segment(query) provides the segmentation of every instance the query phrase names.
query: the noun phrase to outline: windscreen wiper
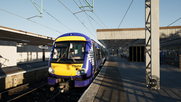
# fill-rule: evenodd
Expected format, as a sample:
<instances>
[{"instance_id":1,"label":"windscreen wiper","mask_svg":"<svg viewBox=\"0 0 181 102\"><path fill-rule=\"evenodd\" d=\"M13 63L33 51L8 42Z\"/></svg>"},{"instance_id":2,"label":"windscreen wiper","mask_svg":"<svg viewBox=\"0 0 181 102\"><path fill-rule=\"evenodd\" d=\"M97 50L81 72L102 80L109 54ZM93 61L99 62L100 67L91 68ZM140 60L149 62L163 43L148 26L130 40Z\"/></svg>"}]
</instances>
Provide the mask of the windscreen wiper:
<instances>
[{"instance_id":1,"label":"windscreen wiper","mask_svg":"<svg viewBox=\"0 0 181 102\"><path fill-rule=\"evenodd\" d=\"M62 60L63 56L67 53L65 52L56 62L59 62L61 58Z\"/></svg>"},{"instance_id":2,"label":"windscreen wiper","mask_svg":"<svg viewBox=\"0 0 181 102\"><path fill-rule=\"evenodd\" d=\"M71 59L75 62L76 62L74 58L72 56L70 52Z\"/></svg>"}]
</instances>

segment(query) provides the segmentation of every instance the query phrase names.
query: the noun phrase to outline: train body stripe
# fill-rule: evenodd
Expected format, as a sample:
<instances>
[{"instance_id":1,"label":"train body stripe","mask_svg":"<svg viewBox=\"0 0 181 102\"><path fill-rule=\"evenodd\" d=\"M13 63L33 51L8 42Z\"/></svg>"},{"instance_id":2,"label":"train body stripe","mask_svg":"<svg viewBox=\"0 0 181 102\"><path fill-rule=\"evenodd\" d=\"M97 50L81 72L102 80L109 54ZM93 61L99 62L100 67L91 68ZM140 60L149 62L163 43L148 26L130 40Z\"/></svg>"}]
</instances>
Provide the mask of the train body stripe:
<instances>
[{"instance_id":1,"label":"train body stripe","mask_svg":"<svg viewBox=\"0 0 181 102\"><path fill-rule=\"evenodd\" d=\"M61 37L55 40L57 41L54 42L65 41L86 41L86 38L79 36L63 36L65 37Z\"/></svg>"}]
</instances>

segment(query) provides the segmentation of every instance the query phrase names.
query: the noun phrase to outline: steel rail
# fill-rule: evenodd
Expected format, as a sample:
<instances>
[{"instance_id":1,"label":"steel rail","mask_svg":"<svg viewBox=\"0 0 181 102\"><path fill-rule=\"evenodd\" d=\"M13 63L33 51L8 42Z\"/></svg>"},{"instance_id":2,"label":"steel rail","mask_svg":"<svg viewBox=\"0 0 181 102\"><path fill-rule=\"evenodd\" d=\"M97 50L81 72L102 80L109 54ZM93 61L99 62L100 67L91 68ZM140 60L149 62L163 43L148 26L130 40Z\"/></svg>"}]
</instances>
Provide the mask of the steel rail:
<instances>
[{"instance_id":1,"label":"steel rail","mask_svg":"<svg viewBox=\"0 0 181 102\"><path fill-rule=\"evenodd\" d=\"M50 102L51 101L61 93L59 91L57 94L52 97L52 98L45 102Z\"/></svg>"},{"instance_id":2,"label":"steel rail","mask_svg":"<svg viewBox=\"0 0 181 102\"><path fill-rule=\"evenodd\" d=\"M31 90L18 96L7 101L8 102L10 102L17 99L30 93L44 86L48 84L49 83L46 83L42 85Z\"/></svg>"}]
</instances>

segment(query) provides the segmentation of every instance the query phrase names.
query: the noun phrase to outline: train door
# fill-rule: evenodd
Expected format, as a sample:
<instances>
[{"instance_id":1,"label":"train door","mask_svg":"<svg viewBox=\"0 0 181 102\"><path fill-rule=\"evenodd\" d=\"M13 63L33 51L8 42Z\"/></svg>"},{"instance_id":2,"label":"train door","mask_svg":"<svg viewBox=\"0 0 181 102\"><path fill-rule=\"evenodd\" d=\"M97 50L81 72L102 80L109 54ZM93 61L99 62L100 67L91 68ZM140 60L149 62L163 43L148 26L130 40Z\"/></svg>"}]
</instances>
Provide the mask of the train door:
<instances>
[{"instance_id":1,"label":"train door","mask_svg":"<svg viewBox=\"0 0 181 102\"><path fill-rule=\"evenodd\" d=\"M97 49L95 45L95 43L93 43L93 48L94 60L94 73L96 71L97 67L97 58L96 53L97 55Z\"/></svg>"},{"instance_id":2,"label":"train door","mask_svg":"<svg viewBox=\"0 0 181 102\"><path fill-rule=\"evenodd\" d=\"M103 63L102 58L102 49L100 47L99 53L101 61L101 65Z\"/></svg>"}]
</instances>

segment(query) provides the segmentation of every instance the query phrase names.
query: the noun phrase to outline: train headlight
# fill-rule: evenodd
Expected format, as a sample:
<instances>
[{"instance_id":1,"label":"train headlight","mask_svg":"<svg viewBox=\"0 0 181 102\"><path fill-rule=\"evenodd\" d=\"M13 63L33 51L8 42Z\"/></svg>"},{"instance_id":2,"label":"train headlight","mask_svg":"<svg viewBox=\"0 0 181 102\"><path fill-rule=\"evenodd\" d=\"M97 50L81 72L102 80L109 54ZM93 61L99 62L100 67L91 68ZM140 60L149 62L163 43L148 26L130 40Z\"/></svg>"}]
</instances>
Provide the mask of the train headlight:
<instances>
[{"instance_id":1,"label":"train headlight","mask_svg":"<svg viewBox=\"0 0 181 102\"><path fill-rule=\"evenodd\" d=\"M85 74L85 70L79 70L81 75Z\"/></svg>"},{"instance_id":2,"label":"train headlight","mask_svg":"<svg viewBox=\"0 0 181 102\"><path fill-rule=\"evenodd\" d=\"M50 66L48 70L50 72L48 73L54 74L55 71L54 71Z\"/></svg>"},{"instance_id":3,"label":"train headlight","mask_svg":"<svg viewBox=\"0 0 181 102\"><path fill-rule=\"evenodd\" d=\"M79 75L84 75L85 74L85 70L83 69L81 69L77 71L76 74Z\"/></svg>"}]
</instances>

